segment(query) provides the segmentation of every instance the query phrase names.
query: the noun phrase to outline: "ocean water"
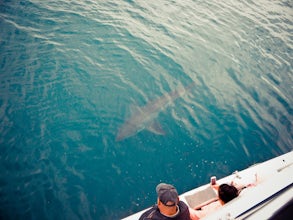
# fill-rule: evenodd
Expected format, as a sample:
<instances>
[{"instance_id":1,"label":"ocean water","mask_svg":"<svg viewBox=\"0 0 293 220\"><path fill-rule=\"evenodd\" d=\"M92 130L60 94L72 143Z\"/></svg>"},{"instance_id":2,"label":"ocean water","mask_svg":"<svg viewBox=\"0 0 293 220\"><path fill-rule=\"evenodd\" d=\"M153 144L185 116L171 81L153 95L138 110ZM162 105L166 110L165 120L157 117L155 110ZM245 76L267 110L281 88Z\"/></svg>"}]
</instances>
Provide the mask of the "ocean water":
<instances>
[{"instance_id":1,"label":"ocean water","mask_svg":"<svg viewBox=\"0 0 293 220\"><path fill-rule=\"evenodd\" d=\"M292 73L293 25L293 3L289 0L272 1L268 0L253 1L235 0L222 1L212 0L159 0L119 0L0 0L0 219L97 219L106 220L119 219L148 207L156 201L155 187L160 181L174 184L181 193L208 182L211 175L215 175L219 178L257 163L291 151L293 147L293 77ZM116 137L122 128L126 134L121 139ZM161 135L148 131L151 125ZM172 91L179 91L177 98Z\"/></svg>"}]
</instances>

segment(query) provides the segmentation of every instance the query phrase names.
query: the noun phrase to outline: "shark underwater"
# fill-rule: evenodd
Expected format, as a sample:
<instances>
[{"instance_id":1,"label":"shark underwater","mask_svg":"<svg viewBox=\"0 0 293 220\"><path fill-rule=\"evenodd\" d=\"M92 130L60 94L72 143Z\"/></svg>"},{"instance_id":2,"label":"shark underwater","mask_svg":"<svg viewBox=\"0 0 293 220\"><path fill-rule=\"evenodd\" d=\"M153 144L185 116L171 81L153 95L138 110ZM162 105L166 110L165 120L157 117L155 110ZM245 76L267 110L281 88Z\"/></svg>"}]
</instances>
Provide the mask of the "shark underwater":
<instances>
[{"instance_id":1,"label":"shark underwater","mask_svg":"<svg viewBox=\"0 0 293 220\"><path fill-rule=\"evenodd\" d=\"M174 102L176 99L181 97L189 91L194 87L195 83L194 82L185 87L181 88L165 94L157 99L151 101L144 106L140 107L136 106L131 108L132 116L125 120L125 121L121 127L120 127L116 136L116 141L121 141L132 136L145 129L146 129L156 134L160 135L164 135L165 133L159 123L155 121L155 119L161 111L167 106Z\"/></svg>"}]
</instances>

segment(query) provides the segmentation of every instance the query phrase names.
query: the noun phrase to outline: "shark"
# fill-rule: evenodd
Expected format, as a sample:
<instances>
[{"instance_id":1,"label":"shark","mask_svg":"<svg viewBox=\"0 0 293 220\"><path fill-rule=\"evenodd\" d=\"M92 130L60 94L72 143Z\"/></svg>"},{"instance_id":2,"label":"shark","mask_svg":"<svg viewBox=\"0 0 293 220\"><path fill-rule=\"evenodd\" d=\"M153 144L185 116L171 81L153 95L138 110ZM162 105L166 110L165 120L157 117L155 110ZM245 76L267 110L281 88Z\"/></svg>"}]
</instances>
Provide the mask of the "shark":
<instances>
[{"instance_id":1,"label":"shark","mask_svg":"<svg viewBox=\"0 0 293 220\"><path fill-rule=\"evenodd\" d=\"M157 99L151 101L144 106L138 107L140 106L132 106L131 109L132 114L129 118L125 120L125 121L119 129L115 139L117 141L121 141L125 139L135 135L145 129L158 135L165 135L165 131L163 130L161 125L155 120L159 113L172 103L177 99L181 97L189 91L194 87L195 83L194 82L185 87L180 88L165 94Z\"/></svg>"}]
</instances>

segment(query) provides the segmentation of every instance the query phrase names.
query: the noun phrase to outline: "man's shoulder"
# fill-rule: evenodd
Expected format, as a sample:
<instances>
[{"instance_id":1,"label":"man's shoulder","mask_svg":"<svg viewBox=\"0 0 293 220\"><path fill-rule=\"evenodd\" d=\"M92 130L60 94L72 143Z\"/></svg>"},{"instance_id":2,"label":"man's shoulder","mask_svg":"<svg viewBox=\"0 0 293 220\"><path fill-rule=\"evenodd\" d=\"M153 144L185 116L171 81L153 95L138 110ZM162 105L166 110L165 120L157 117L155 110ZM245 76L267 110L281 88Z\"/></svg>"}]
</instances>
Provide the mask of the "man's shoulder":
<instances>
[{"instance_id":1,"label":"man's shoulder","mask_svg":"<svg viewBox=\"0 0 293 220\"><path fill-rule=\"evenodd\" d=\"M155 205L143 213L139 219L139 220L150 219L157 213L155 212L159 212L159 211L156 205Z\"/></svg>"},{"instance_id":2,"label":"man's shoulder","mask_svg":"<svg viewBox=\"0 0 293 220\"><path fill-rule=\"evenodd\" d=\"M178 205L180 209L184 208L182 209L188 209L188 207L186 203L182 201L179 201Z\"/></svg>"},{"instance_id":3,"label":"man's shoulder","mask_svg":"<svg viewBox=\"0 0 293 220\"><path fill-rule=\"evenodd\" d=\"M187 204L183 201L179 200L179 201L178 205L185 206L187 206Z\"/></svg>"}]
</instances>

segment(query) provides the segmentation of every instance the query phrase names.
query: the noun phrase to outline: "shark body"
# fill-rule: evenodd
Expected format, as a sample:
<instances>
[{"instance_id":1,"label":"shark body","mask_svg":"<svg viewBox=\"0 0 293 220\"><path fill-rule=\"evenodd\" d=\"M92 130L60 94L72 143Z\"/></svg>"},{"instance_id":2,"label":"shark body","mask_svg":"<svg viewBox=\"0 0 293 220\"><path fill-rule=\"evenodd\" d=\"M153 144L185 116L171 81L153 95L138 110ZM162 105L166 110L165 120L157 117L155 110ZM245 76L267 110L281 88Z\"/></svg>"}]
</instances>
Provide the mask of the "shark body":
<instances>
[{"instance_id":1,"label":"shark body","mask_svg":"<svg viewBox=\"0 0 293 220\"><path fill-rule=\"evenodd\" d=\"M191 83L188 87L175 90L162 96L157 99L150 102L144 106L140 107L132 107L132 113L131 117L127 119L124 123L119 129L116 137L116 141L120 141L127 138L132 136L145 129L146 129L156 134L160 135L164 135L165 133L162 128L161 125L154 120L158 115L160 111L173 102L178 98L182 96L193 87L194 83Z\"/></svg>"}]
</instances>

